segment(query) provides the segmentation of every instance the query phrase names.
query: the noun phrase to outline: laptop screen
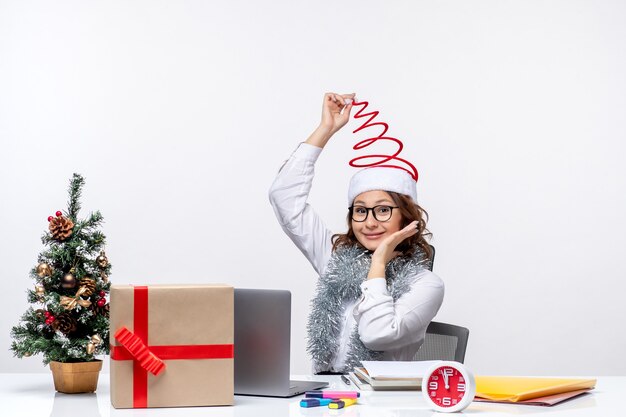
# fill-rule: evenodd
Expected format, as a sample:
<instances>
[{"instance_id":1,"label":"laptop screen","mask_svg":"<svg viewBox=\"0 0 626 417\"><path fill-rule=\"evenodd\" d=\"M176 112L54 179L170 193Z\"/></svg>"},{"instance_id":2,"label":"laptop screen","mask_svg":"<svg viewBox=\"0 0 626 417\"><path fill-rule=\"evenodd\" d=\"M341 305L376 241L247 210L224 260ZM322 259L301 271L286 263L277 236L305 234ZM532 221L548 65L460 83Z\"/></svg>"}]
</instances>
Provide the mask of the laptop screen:
<instances>
[{"instance_id":1,"label":"laptop screen","mask_svg":"<svg viewBox=\"0 0 626 417\"><path fill-rule=\"evenodd\" d=\"M291 292L283 290L246 289L235 288L234 297L234 350L235 394L266 395L285 395L289 391L290 359Z\"/></svg>"}]
</instances>

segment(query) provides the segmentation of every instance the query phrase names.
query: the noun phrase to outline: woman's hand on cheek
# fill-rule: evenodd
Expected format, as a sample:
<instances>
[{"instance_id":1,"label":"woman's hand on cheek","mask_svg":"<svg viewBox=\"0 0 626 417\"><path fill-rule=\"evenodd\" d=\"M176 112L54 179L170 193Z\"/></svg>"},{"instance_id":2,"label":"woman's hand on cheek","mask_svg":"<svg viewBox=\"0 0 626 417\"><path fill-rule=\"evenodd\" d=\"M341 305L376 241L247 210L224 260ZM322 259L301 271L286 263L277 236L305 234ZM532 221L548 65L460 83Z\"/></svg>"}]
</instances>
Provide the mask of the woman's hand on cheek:
<instances>
[{"instance_id":1,"label":"woman's hand on cheek","mask_svg":"<svg viewBox=\"0 0 626 417\"><path fill-rule=\"evenodd\" d=\"M418 233L417 225L418 221L413 221L404 228L394 233L381 242L380 244L374 252L372 256L372 265L377 264L386 266L390 260L401 254L402 253L395 250L400 243L406 239Z\"/></svg>"}]
</instances>

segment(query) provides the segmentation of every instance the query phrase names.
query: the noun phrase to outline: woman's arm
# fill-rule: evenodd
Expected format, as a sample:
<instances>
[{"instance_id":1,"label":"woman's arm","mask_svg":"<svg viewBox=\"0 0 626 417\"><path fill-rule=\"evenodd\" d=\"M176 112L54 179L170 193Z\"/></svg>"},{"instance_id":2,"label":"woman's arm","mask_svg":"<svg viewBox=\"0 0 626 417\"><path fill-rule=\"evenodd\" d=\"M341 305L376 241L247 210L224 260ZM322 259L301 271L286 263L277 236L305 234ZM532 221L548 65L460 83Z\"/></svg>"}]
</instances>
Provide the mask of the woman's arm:
<instances>
[{"instance_id":1,"label":"woman's arm","mask_svg":"<svg viewBox=\"0 0 626 417\"><path fill-rule=\"evenodd\" d=\"M305 143L301 144L281 168L269 191L269 198L278 220L284 231L309 260L316 271L321 275L331 254L331 241L332 233L325 225L307 202L314 175L314 165L323 148L334 133L347 123L352 104L347 105L344 100L351 100L355 95L340 95L328 92L324 97L321 123L309 137Z\"/></svg>"},{"instance_id":2,"label":"woman's arm","mask_svg":"<svg viewBox=\"0 0 626 417\"><path fill-rule=\"evenodd\" d=\"M331 241L332 233L324 224L318 215L307 202L314 175L314 164L321 152L320 148L303 143L295 151L279 171L269 191L269 198L279 223L286 234L308 259L318 274L321 274L331 254Z\"/></svg>"},{"instance_id":3,"label":"woman's arm","mask_svg":"<svg viewBox=\"0 0 626 417\"><path fill-rule=\"evenodd\" d=\"M437 313L443 301L445 287L442 280L431 271L423 270L417 277L410 290L394 302L392 296L387 292L385 279L373 279L365 281L361 286L363 295L361 300L354 309L354 316L358 324L359 335L364 345L373 350L388 350L395 349L418 342L423 339L428 326Z\"/></svg>"}]
</instances>

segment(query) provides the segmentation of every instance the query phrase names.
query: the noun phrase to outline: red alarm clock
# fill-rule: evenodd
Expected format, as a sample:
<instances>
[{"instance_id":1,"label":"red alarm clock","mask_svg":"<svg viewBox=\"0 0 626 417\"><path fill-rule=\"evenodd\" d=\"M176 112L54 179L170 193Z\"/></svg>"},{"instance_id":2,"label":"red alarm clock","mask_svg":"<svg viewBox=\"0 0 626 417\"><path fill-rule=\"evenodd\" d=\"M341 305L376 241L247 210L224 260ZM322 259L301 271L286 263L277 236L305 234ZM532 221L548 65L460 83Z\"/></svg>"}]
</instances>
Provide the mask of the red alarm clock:
<instances>
[{"instance_id":1,"label":"red alarm clock","mask_svg":"<svg viewBox=\"0 0 626 417\"><path fill-rule=\"evenodd\" d=\"M427 403L435 410L441 412L455 412L463 410L473 401L476 390L475 380L471 372L462 363L451 361L442 361L436 363L427 370L422 380L422 393Z\"/></svg>"}]
</instances>

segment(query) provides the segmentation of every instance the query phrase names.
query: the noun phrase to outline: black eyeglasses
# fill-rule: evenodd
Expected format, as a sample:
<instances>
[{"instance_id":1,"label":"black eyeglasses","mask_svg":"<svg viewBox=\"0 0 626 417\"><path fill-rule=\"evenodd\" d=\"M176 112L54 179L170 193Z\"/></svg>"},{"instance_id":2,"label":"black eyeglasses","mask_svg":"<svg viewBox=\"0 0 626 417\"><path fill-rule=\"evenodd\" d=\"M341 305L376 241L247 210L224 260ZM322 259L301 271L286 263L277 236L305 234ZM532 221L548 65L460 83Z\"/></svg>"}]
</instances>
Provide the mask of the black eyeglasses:
<instances>
[{"instance_id":1,"label":"black eyeglasses","mask_svg":"<svg viewBox=\"0 0 626 417\"><path fill-rule=\"evenodd\" d=\"M367 218L370 211L372 212L374 217L377 221L384 222L388 221L392 215L392 210L395 208L400 208L395 206L378 205L370 208L362 206L353 206L349 207L350 212L352 220L356 222L364 222Z\"/></svg>"}]
</instances>

